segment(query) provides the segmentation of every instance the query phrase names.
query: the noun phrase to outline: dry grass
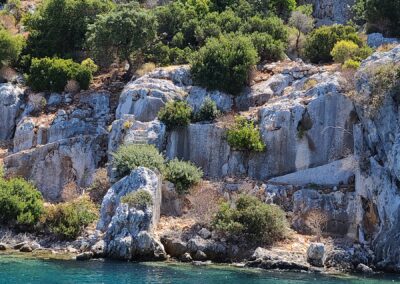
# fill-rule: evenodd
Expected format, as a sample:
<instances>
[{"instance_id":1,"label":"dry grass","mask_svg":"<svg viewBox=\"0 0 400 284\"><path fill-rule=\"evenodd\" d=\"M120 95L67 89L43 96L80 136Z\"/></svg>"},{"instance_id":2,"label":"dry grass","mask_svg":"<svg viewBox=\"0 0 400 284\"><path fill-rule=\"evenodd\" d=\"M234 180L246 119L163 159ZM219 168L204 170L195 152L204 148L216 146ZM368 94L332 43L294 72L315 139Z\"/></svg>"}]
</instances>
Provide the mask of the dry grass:
<instances>
[{"instance_id":1,"label":"dry grass","mask_svg":"<svg viewBox=\"0 0 400 284\"><path fill-rule=\"evenodd\" d=\"M75 80L68 80L66 85L65 88L65 92L74 94L79 92L80 91L80 87L79 83Z\"/></svg>"},{"instance_id":2,"label":"dry grass","mask_svg":"<svg viewBox=\"0 0 400 284\"><path fill-rule=\"evenodd\" d=\"M379 52L386 52L391 50L397 46L399 44L397 43L390 43L388 44L381 45L379 48L378 46L377 51Z\"/></svg>"},{"instance_id":3,"label":"dry grass","mask_svg":"<svg viewBox=\"0 0 400 284\"><path fill-rule=\"evenodd\" d=\"M150 62L142 65L137 69L136 74L139 78L140 77L153 71L156 67L156 65L154 63Z\"/></svg>"},{"instance_id":4,"label":"dry grass","mask_svg":"<svg viewBox=\"0 0 400 284\"><path fill-rule=\"evenodd\" d=\"M61 194L61 198L63 202L66 202L71 201L78 198L81 194L81 190L80 189L76 184L76 183L72 181L67 184L64 187Z\"/></svg>"},{"instance_id":5,"label":"dry grass","mask_svg":"<svg viewBox=\"0 0 400 284\"><path fill-rule=\"evenodd\" d=\"M106 168L99 168L101 169L97 169L94 176L94 180L92 184L88 190L87 189L90 199L94 202L100 204L108 190L111 186Z\"/></svg>"}]
</instances>

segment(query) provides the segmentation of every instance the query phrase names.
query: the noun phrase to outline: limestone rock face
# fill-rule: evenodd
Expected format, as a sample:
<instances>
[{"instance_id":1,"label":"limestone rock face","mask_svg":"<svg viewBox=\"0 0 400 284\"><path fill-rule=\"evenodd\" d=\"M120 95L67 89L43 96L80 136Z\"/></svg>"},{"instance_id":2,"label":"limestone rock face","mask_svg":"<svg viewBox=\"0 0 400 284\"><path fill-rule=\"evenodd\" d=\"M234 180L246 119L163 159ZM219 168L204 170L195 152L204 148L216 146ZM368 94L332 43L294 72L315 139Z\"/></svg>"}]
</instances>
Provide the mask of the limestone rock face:
<instances>
[{"instance_id":1,"label":"limestone rock face","mask_svg":"<svg viewBox=\"0 0 400 284\"><path fill-rule=\"evenodd\" d=\"M118 150L119 146L123 144L151 144L157 147L161 151L165 143L166 133L166 128L164 124L157 120L146 122L137 121L133 115L124 115L121 119L113 121L112 128L109 138L108 149L110 154Z\"/></svg>"},{"instance_id":2,"label":"limestone rock face","mask_svg":"<svg viewBox=\"0 0 400 284\"><path fill-rule=\"evenodd\" d=\"M15 128L17 123L17 118L19 114L21 103L20 97L23 93L22 89L9 83L0 84L0 140L10 139L13 137Z\"/></svg>"},{"instance_id":3,"label":"limestone rock face","mask_svg":"<svg viewBox=\"0 0 400 284\"><path fill-rule=\"evenodd\" d=\"M257 114L262 138L268 148L265 152L248 154L231 150L225 138L225 126L218 124L192 124L184 129L171 132L167 139L166 154L168 158L176 157L192 161L202 168L207 176L218 177L229 175L246 175L258 179L264 179L326 164L346 157L353 152L353 143L352 130L357 118L353 104L343 93L340 74L327 72L308 73L308 69L300 75L293 75L297 72L291 70L291 80L284 80L273 88L269 85L267 89L273 94L267 103L257 108Z\"/></svg>"},{"instance_id":4,"label":"limestone rock face","mask_svg":"<svg viewBox=\"0 0 400 284\"><path fill-rule=\"evenodd\" d=\"M351 18L351 12L350 8L355 4L356 0L302 0L300 4L312 4L314 9L313 15L317 21L317 26L325 25L340 24L344 24L348 22Z\"/></svg>"},{"instance_id":5,"label":"limestone rock face","mask_svg":"<svg viewBox=\"0 0 400 284\"><path fill-rule=\"evenodd\" d=\"M320 243L311 243L307 250L307 261L312 265L320 267L323 267L324 261L325 252L325 248L324 244Z\"/></svg>"},{"instance_id":6,"label":"limestone rock face","mask_svg":"<svg viewBox=\"0 0 400 284\"><path fill-rule=\"evenodd\" d=\"M128 176L122 179L111 187L104 198L102 203L100 219L98 223L97 228L105 233L104 239L105 243L104 253L106 257L128 260L163 260L166 256L163 245L151 235L153 227L157 225L160 215L161 191L161 182L158 176L150 170L142 167L139 167ZM127 194L140 190L146 190L153 196L153 204L140 209L131 206L120 202L121 197Z\"/></svg>"},{"instance_id":7,"label":"limestone rock face","mask_svg":"<svg viewBox=\"0 0 400 284\"><path fill-rule=\"evenodd\" d=\"M106 145L106 136L99 136L95 137L89 136L80 136L72 138L61 140L10 155L4 159L4 166L7 174L11 176L21 176L29 180L34 181L46 200L53 201L57 201L61 199L63 190L68 184L73 183L81 187L88 187L92 182L92 178L99 163L105 156L104 145Z\"/></svg>"},{"instance_id":8,"label":"limestone rock face","mask_svg":"<svg viewBox=\"0 0 400 284\"><path fill-rule=\"evenodd\" d=\"M370 33L372 34L368 34L367 44L371 47L376 48L386 44L396 44L400 43L400 39L396 38L386 38L380 33Z\"/></svg>"},{"instance_id":9,"label":"limestone rock face","mask_svg":"<svg viewBox=\"0 0 400 284\"><path fill-rule=\"evenodd\" d=\"M359 241L371 244L375 254L378 267L393 271L400 272L400 254L394 248L400 245L398 234L400 230L400 123L400 115L399 105L394 94L387 93L377 113L371 114L365 104L356 105L361 124L355 130L355 151L359 161L359 169L356 175L356 192L358 200L357 215L357 223L360 227L359 234ZM390 51L382 53L375 53L363 63L357 77L357 90L361 98L368 99L372 96L369 77L367 69L376 66L381 66L389 62L400 63L400 45Z\"/></svg>"}]
</instances>

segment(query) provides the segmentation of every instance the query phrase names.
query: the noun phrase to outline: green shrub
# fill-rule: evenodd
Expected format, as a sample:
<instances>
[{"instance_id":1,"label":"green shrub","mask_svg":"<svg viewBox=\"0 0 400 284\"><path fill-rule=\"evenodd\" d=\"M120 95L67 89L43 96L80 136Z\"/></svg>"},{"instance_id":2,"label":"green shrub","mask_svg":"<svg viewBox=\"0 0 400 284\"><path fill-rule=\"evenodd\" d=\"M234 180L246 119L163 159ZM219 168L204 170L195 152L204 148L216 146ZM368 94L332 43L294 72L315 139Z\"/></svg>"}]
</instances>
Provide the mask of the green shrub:
<instances>
[{"instance_id":1,"label":"green shrub","mask_svg":"<svg viewBox=\"0 0 400 284\"><path fill-rule=\"evenodd\" d=\"M158 119L166 125L167 129L171 130L177 128L186 126L190 123L192 115L192 109L186 102L182 101L170 101L160 110L158 114Z\"/></svg>"},{"instance_id":2,"label":"green shrub","mask_svg":"<svg viewBox=\"0 0 400 284\"><path fill-rule=\"evenodd\" d=\"M345 61L343 65L343 68L348 69L355 69L355 70L359 68L361 64L360 62L355 60L349 59Z\"/></svg>"},{"instance_id":3,"label":"green shrub","mask_svg":"<svg viewBox=\"0 0 400 284\"><path fill-rule=\"evenodd\" d=\"M145 190L137 190L139 191L131 192L121 198L121 202L124 203L128 204L130 207L134 207L138 209L143 210L152 205L153 203L153 199L151 193Z\"/></svg>"},{"instance_id":4,"label":"green shrub","mask_svg":"<svg viewBox=\"0 0 400 284\"><path fill-rule=\"evenodd\" d=\"M342 41L337 42L331 52L331 56L332 56L334 61L338 63L342 63L342 64L346 61L353 58L360 47L352 41L344 40L340 40Z\"/></svg>"},{"instance_id":5,"label":"green shrub","mask_svg":"<svg viewBox=\"0 0 400 284\"><path fill-rule=\"evenodd\" d=\"M368 25L368 29L371 31L377 31L382 33L387 36L400 37L400 0L364 0L365 14Z\"/></svg>"},{"instance_id":6,"label":"green shrub","mask_svg":"<svg viewBox=\"0 0 400 284\"><path fill-rule=\"evenodd\" d=\"M260 152L264 151L266 147L264 143L261 138L259 130L255 127L253 122L247 120L246 118L239 116L235 118L235 124L232 128L227 131L227 138L228 144L232 147L237 150L250 151Z\"/></svg>"},{"instance_id":7,"label":"green shrub","mask_svg":"<svg viewBox=\"0 0 400 284\"><path fill-rule=\"evenodd\" d=\"M203 174L202 170L189 162L181 161L175 159L168 162L166 169L166 179L175 184L175 188L179 194L184 194L189 192L190 187L200 182L201 178L202 178Z\"/></svg>"},{"instance_id":8,"label":"green shrub","mask_svg":"<svg viewBox=\"0 0 400 284\"><path fill-rule=\"evenodd\" d=\"M213 223L214 228L230 236L244 237L250 240L258 242L265 242L272 243L285 237L287 229L287 223L285 213L278 207L274 205L269 205L264 203L257 198L247 195L242 195L237 199L235 208L231 207L227 203L223 203L214 218Z\"/></svg>"},{"instance_id":9,"label":"green shrub","mask_svg":"<svg viewBox=\"0 0 400 284\"><path fill-rule=\"evenodd\" d=\"M334 25L332 26L323 26L314 30L308 35L304 48L304 52L306 57L313 63L324 63L331 62L332 60L331 52L337 42L343 40L347 40L352 41L359 46L363 45L362 44L361 40L357 34L355 28L351 26Z\"/></svg>"},{"instance_id":10,"label":"green shrub","mask_svg":"<svg viewBox=\"0 0 400 284\"><path fill-rule=\"evenodd\" d=\"M1 28L1 25L0 28L0 67L4 65L8 65L8 64L16 62L17 59L22 49L24 44L24 40L22 36L18 35L19 36L14 36L6 30Z\"/></svg>"},{"instance_id":11,"label":"green shrub","mask_svg":"<svg viewBox=\"0 0 400 284\"><path fill-rule=\"evenodd\" d=\"M93 74L97 72L98 71L98 67L95 63L91 58L88 58L84 60L81 63L81 65L89 70Z\"/></svg>"},{"instance_id":12,"label":"green shrub","mask_svg":"<svg viewBox=\"0 0 400 284\"><path fill-rule=\"evenodd\" d=\"M46 213L41 222L48 228L51 233L55 234L64 239L74 239L80 235L84 229L86 227L92 223L97 219L98 213L95 205L85 196L69 202L68 202L50 206L46 209Z\"/></svg>"},{"instance_id":13,"label":"green shrub","mask_svg":"<svg viewBox=\"0 0 400 284\"><path fill-rule=\"evenodd\" d=\"M38 8L33 15L28 15L25 23L29 33L27 49L25 54L29 54L33 57L51 57L55 56L64 57L74 55L77 51L81 51L83 46L88 25L93 23L98 14L110 11L113 5L112 1L106 0L45 0Z\"/></svg>"},{"instance_id":14,"label":"green shrub","mask_svg":"<svg viewBox=\"0 0 400 284\"><path fill-rule=\"evenodd\" d=\"M199 122L206 121L213 121L218 117L220 113L215 102L211 98L207 96L205 99L198 112L194 115L195 121Z\"/></svg>"},{"instance_id":15,"label":"green shrub","mask_svg":"<svg viewBox=\"0 0 400 284\"><path fill-rule=\"evenodd\" d=\"M237 35L231 35L209 39L205 45L195 55L191 63L191 70L194 80L204 87L214 90L219 90L234 94L239 94L247 83L250 70L258 62L257 53L251 41L248 37Z\"/></svg>"},{"instance_id":16,"label":"green shrub","mask_svg":"<svg viewBox=\"0 0 400 284\"><path fill-rule=\"evenodd\" d=\"M361 61L371 56L374 51L373 49L366 45L364 45L364 46L358 49L355 54L353 59L359 61Z\"/></svg>"},{"instance_id":17,"label":"green shrub","mask_svg":"<svg viewBox=\"0 0 400 284\"><path fill-rule=\"evenodd\" d=\"M20 178L7 180L0 178L0 223L7 225L32 226L37 223L43 211L43 201L41 193L30 183Z\"/></svg>"},{"instance_id":18,"label":"green shrub","mask_svg":"<svg viewBox=\"0 0 400 284\"><path fill-rule=\"evenodd\" d=\"M251 34L251 39L254 46L255 47L260 58L260 60L269 60L273 61L280 60L284 57L285 44L279 40L274 40L271 35L264 33L254 32L256 33Z\"/></svg>"},{"instance_id":19,"label":"green shrub","mask_svg":"<svg viewBox=\"0 0 400 284\"><path fill-rule=\"evenodd\" d=\"M153 145L141 144L131 144L127 145L124 145L119 148L117 152L113 154L113 163L117 170L119 178L129 175L131 171L141 166L146 167L152 170L157 170L163 173L164 171L164 159L157 149Z\"/></svg>"},{"instance_id":20,"label":"green shrub","mask_svg":"<svg viewBox=\"0 0 400 284\"><path fill-rule=\"evenodd\" d=\"M82 89L87 89L92 79L92 74L90 67L79 64L69 60L54 58L44 58L40 59L34 58L32 60L28 77L27 83L34 91L54 91L58 92L63 91L69 79L70 80L76 80Z\"/></svg>"},{"instance_id":21,"label":"green shrub","mask_svg":"<svg viewBox=\"0 0 400 284\"><path fill-rule=\"evenodd\" d=\"M243 27L243 32L251 34L255 32L264 33L271 35L274 40L279 40L285 43L288 41L288 30L283 21L283 20L278 17L274 16L267 17L263 17L256 15L258 16L254 16L247 20Z\"/></svg>"}]
</instances>

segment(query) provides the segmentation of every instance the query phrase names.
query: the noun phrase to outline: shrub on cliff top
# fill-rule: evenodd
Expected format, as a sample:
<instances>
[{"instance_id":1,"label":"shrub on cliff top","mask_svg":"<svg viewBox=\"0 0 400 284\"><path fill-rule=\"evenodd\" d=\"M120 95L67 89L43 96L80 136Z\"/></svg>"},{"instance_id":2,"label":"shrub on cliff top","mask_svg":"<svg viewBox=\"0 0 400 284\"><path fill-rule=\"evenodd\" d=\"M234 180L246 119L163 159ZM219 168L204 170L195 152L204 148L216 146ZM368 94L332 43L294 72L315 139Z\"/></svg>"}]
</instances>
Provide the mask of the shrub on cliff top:
<instances>
[{"instance_id":1,"label":"shrub on cliff top","mask_svg":"<svg viewBox=\"0 0 400 284\"><path fill-rule=\"evenodd\" d=\"M168 130L172 130L176 128L183 127L189 124L191 120L192 114L192 109L186 102L182 101L170 101L159 111L158 116L161 122L165 124Z\"/></svg>"},{"instance_id":2,"label":"shrub on cliff top","mask_svg":"<svg viewBox=\"0 0 400 284\"><path fill-rule=\"evenodd\" d=\"M87 89L92 79L92 66L85 65L76 63L71 60L60 59L56 58L46 58L48 57L39 59L33 58L31 64L27 83L34 91L52 91L59 92L63 91L69 80L73 80L77 81L81 89Z\"/></svg>"},{"instance_id":3,"label":"shrub on cliff top","mask_svg":"<svg viewBox=\"0 0 400 284\"><path fill-rule=\"evenodd\" d=\"M250 39L247 37L239 35L231 35L227 36L222 36L218 38L211 38L206 43L195 55L191 63L191 70L194 80L204 87L213 90L219 90L234 94L239 94L247 83L251 68L256 64L258 60L256 51Z\"/></svg>"},{"instance_id":4,"label":"shrub on cliff top","mask_svg":"<svg viewBox=\"0 0 400 284\"><path fill-rule=\"evenodd\" d=\"M221 204L220 208L213 220L213 227L229 236L243 236L251 241L272 243L285 237L287 226L285 214L279 207L263 203L262 201L255 197L247 195L241 195L237 200L234 208L225 202Z\"/></svg>"},{"instance_id":5,"label":"shrub on cliff top","mask_svg":"<svg viewBox=\"0 0 400 284\"><path fill-rule=\"evenodd\" d=\"M175 184L175 188L179 194L183 194L188 193L190 188L194 185L200 182L203 175L203 173L201 169L197 167L193 164L189 162L184 161L180 161L175 159L168 162L166 169L166 179Z\"/></svg>"},{"instance_id":6,"label":"shrub on cliff top","mask_svg":"<svg viewBox=\"0 0 400 284\"><path fill-rule=\"evenodd\" d=\"M220 113L215 102L208 96L207 96L204 101L199 110L194 116L194 120L198 122L207 121L213 121L218 117Z\"/></svg>"},{"instance_id":7,"label":"shrub on cliff top","mask_svg":"<svg viewBox=\"0 0 400 284\"><path fill-rule=\"evenodd\" d=\"M140 166L146 167L152 170L157 170L163 173L164 169L164 159L157 149L153 145L143 144L130 144L128 145L124 145L119 148L117 152L113 154L113 163L117 170L118 176L120 178L129 175L131 171Z\"/></svg>"},{"instance_id":8,"label":"shrub on cliff top","mask_svg":"<svg viewBox=\"0 0 400 284\"><path fill-rule=\"evenodd\" d=\"M23 47L24 43L23 37L19 35L15 36L11 35L8 31L4 29L0 26L0 67L12 63L16 61Z\"/></svg>"},{"instance_id":9,"label":"shrub on cliff top","mask_svg":"<svg viewBox=\"0 0 400 284\"><path fill-rule=\"evenodd\" d=\"M64 239L74 239L80 235L85 228L96 220L98 214L97 209L93 202L92 203L88 197L84 196L69 202L49 206L46 210L46 213L41 222L48 228L51 233L55 234Z\"/></svg>"},{"instance_id":10,"label":"shrub on cliff top","mask_svg":"<svg viewBox=\"0 0 400 284\"><path fill-rule=\"evenodd\" d=\"M43 211L43 201L41 193L30 183L24 180L19 178L7 180L0 178L0 223L7 225L28 226L30 227L36 224Z\"/></svg>"},{"instance_id":11,"label":"shrub on cliff top","mask_svg":"<svg viewBox=\"0 0 400 284\"><path fill-rule=\"evenodd\" d=\"M264 143L261 138L259 130L257 129L252 121L248 121L245 117L237 116L235 119L235 124L232 128L227 131L227 138L228 144L232 147L237 150L251 151L260 152L264 151L266 147Z\"/></svg>"}]
</instances>

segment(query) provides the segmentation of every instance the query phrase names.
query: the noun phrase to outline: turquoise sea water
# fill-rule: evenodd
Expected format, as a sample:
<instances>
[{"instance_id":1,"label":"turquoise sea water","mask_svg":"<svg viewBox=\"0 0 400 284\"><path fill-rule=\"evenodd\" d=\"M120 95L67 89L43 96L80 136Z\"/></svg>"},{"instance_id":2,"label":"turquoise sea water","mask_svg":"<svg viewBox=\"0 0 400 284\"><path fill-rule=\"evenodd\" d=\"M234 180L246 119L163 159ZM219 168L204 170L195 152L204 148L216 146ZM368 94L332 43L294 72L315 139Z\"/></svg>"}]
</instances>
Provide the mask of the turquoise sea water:
<instances>
[{"instance_id":1,"label":"turquoise sea water","mask_svg":"<svg viewBox=\"0 0 400 284\"><path fill-rule=\"evenodd\" d=\"M263 283L276 284L309 283L337 284L342 283L371 284L400 283L400 276L392 275L382 275L371 278L363 278L350 276L336 277L305 273L295 273L219 267L196 267L189 265L157 263L140 264L136 263L94 261L84 262L56 260L26 259L1 255L0 260L0 283L21 283L25 284L32 283L48 284L53 283L173 283L185 284L200 283L221 283L225 284L242 283Z\"/></svg>"}]
</instances>

